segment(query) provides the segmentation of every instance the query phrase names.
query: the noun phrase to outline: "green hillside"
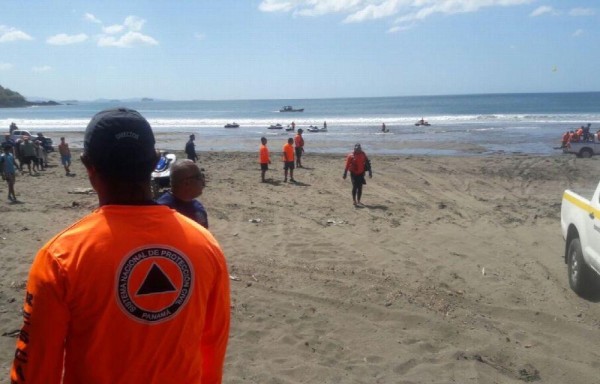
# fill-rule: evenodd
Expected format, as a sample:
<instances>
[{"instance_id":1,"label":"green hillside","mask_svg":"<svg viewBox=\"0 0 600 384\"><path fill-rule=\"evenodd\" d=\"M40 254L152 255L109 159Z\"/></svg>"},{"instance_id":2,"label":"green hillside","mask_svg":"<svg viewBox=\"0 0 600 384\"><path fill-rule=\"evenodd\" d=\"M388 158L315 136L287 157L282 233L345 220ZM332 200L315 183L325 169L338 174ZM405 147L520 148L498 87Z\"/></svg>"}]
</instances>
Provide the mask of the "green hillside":
<instances>
[{"instance_id":1,"label":"green hillside","mask_svg":"<svg viewBox=\"0 0 600 384\"><path fill-rule=\"evenodd\" d=\"M7 88L0 87L0 107L21 107L30 105L24 97L17 92L15 92Z\"/></svg>"},{"instance_id":2,"label":"green hillside","mask_svg":"<svg viewBox=\"0 0 600 384\"><path fill-rule=\"evenodd\" d=\"M0 87L0 108L13 108L17 107L40 106L50 106L59 105L61 104L54 101L32 102L28 101L20 94L7 88Z\"/></svg>"}]
</instances>

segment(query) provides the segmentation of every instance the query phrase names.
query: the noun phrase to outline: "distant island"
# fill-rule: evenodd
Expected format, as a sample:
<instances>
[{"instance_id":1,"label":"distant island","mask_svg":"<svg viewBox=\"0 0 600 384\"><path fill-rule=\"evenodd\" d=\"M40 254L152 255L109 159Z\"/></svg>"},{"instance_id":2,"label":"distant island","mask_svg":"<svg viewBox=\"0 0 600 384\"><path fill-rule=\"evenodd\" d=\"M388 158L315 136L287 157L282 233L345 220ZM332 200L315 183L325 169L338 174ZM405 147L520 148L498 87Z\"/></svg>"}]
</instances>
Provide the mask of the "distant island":
<instances>
[{"instance_id":1,"label":"distant island","mask_svg":"<svg viewBox=\"0 0 600 384\"><path fill-rule=\"evenodd\" d=\"M41 106L51 106L60 105L60 103L53 101L32 102L28 101L20 94L7 88L0 86L0 108L14 108L18 107Z\"/></svg>"}]
</instances>

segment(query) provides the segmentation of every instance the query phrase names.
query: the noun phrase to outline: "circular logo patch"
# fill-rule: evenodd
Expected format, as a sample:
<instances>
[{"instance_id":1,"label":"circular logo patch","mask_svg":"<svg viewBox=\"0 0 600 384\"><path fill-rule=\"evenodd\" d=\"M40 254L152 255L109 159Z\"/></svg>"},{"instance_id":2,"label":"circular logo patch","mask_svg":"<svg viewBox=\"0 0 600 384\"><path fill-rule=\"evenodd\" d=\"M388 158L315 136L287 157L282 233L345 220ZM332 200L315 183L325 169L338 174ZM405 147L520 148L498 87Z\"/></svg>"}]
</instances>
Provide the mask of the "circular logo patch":
<instances>
[{"instance_id":1,"label":"circular logo patch","mask_svg":"<svg viewBox=\"0 0 600 384\"><path fill-rule=\"evenodd\" d=\"M151 324L165 321L175 316L182 307L186 304L191 293L193 280L193 270L191 264L185 255L179 251L174 249L160 246L148 246L131 252L119 267L117 277L117 300L125 313L135 320Z\"/></svg>"}]
</instances>

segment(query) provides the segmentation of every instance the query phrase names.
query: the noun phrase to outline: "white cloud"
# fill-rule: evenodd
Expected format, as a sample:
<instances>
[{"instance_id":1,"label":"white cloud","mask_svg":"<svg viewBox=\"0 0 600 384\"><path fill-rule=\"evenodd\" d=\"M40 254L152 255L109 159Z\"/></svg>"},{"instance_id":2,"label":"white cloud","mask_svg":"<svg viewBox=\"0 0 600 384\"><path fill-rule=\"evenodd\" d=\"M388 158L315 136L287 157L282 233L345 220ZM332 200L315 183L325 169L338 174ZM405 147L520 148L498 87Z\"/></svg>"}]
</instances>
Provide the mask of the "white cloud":
<instances>
[{"instance_id":1,"label":"white cloud","mask_svg":"<svg viewBox=\"0 0 600 384\"><path fill-rule=\"evenodd\" d=\"M201 33L195 33L194 36L197 40L205 40L206 36L205 34Z\"/></svg>"},{"instance_id":2,"label":"white cloud","mask_svg":"<svg viewBox=\"0 0 600 384\"><path fill-rule=\"evenodd\" d=\"M531 12L530 17L537 17L545 14L549 14L556 15L558 11L555 11L553 7L549 6L540 6L533 11Z\"/></svg>"},{"instance_id":3,"label":"white cloud","mask_svg":"<svg viewBox=\"0 0 600 384\"><path fill-rule=\"evenodd\" d=\"M573 37L577 37L582 35L584 31L582 30L584 29L577 29L572 35Z\"/></svg>"},{"instance_id":4,"label":"white cloud","mask_svg":"<svg viewBox=\"0 0 600 384\"><path fill-rule=\"evenodd\" d=\"M11 42L21 40L34 40L31 36L24 32L16 29L12 27L8 27L0 24L0 43Z\"/></svg>"},{"instance_id":5,"label":"white cloud","mask_svg":"<svg viewBox=\"0 0 600 384\"><path fill-rule=\"evenodd\" d=\"M569 11L569 15L572 16L592 16L596 13L594 9L586 8L574 8Z\"/></svg>"},{"instance_id":6,"label":"white cloud","mask_svg":"<svg viewBox=\"0 0 600 384\"><path fill-rule=\"evenodd\" d=\"M52 36L47 39L47 43L53 45L68 45L80 43L86 41L88 38L87 34L83 34L71 35L63 34L59 34Z\"/></svg>"},{"instance_id":7,"label":"white cloud","mask_svg":"<svg viewBox=\"0 0 600 384\"><path fill-rule=\"evenodd\" d=\"M122 25L121 25L115 24L117 25L113 25L105 27L102 28L103 32L107 34L115 34L119 33L123 31L125 27Z\"/></svg>"},{"instance_id":8,"label":"white cloud","mask_svg":"<svg viewBox=\"0 0 600 384\"><path fill-rule=\"evenodd\" d=\"M44 65L46 66L40 66L34 67L31 69L35 72L41 73L42 72L47 72L51 70L52 68L50 66Z\"/></svg>"},{"instance_id":9,"label":"white cloud","mask_svg":"<svg viewBox=\"0 0 600 384\"><path fill-rule=\"evenodd\" d=\"M414 26L414 22L422 20L434 14L450 14L476 12L483 8L515 6L531 3L536 0L262 0L258 9L264 12L289 12L301 16L319 16L327 14L340 14L345 15L344 23L355 23L391 17L395 17L394 26L389 29L388 34L408 29Z\"/></svg>"},{"instance_id":10,"label":"white cloud","mask_svg":"<svg viewBox=\"0 0 600 384\"><path fill-rule=\"evenodd\" d=\"M92 14L90 13L85 13L84 18L84 19L93 23L101 24L103 23Z\"/></svg>"},{"instance_id":11,"label":"white cloud","mask_svg":"<svg viewBox=\"0 0 600 384\"><path fill-rule=\"evenodd\" d=\"M117 39L112 36L101 36L98 42L98 46L105 47L112 47L127 48L142 45L158 45L158 41L149 36L136 32L131 31Z\"/></svg>"},{"instance_id":12,"label":"white cloud","mask_svg":"<svg viewBox=\"0 0 600 384\"><path fill-rule=\"evenodd\" d=\"M136 16L129 16L124 20L124 25L131 31L140 31L145 23L146 21Z\"/></svg>"},{"instance_id":13,"label":"white cloud","mask_svg":"<svg viewBox=\"0 0 600 384\"><path fill-rule=\"evenodd\" d=\"M103 24L101 23L103 22L96 18L96 16L95 16L90 13L86 13L83 17L84 19L93 23L99 24Z\"/></svg>"},{"instance_id":14,"label":"white cloud","mask_svg":"<svg viewBox=\"0 0 600 384\"><path fill-rule=\"evenodd\" d=\"M259 6L259 10L265 12L288 12L294 10L295 4L289 1L269 0L263 0Z\"/></svg>"},{"instance_id":15,"label":"white cloud","mask_svg":"<svg viewBox=\"0 0 600 384\"><path fill-rule=\"evenodd\" d=\"M10 63L6 63L0 62L0 71L4 71L9 70L13 68L13 65Z\"/></svg>"},{"instance_id":16,"label":"white cloud","mask_svg":"<svg viewBox=\"0 0 600 384\"><path fill-rule=\"evenodd\" d=\"M117 24L106 27L102 27L103 33L98 38L98 46L103 47L112 47L127 48L135 46L152 45L158 45L158 41L150 36L143 34L140 32L146 22L147 21L136 16L127 16L122 25ZM125 33L119 36L118 35L125 31Z\"/></svg>"}]
</instances>

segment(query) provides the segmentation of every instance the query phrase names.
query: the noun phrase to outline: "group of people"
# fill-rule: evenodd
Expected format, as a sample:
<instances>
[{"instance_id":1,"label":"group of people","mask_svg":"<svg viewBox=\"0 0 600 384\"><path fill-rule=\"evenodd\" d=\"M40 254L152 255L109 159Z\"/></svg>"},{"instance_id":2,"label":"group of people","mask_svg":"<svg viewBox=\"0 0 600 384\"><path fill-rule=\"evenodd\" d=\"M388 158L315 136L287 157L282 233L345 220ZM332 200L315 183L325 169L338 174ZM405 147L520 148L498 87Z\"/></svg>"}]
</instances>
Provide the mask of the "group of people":
<instances>
[{"instance_id":1,"label":"group of people","mask_svg":"<svg viewBox=\"0 0 600 384\"><path fill-rule=\"evenodd\" d=\"M2 147L8 147L10 148L15 160L18 165L19 171L23 172L24 165L27 169L30 175L44 170L47 166L47 157L48 151L43 145L41 140L35 139L29 136L25 136L16 140L11 139L11 134L4 134L4 140L2 143Z\"/></svg>"},{"instance_id":2,"label":"group of people","mask_svg":"<svg viewBox=\"0 0 600 384\"><path fill-rule=\"evenodd\" d=\"M592 134L590 131L591 124L589 122L586 126L582 126L574 130L566 131L563 135L561 141L561 148L567 147L569 143L574 142L579 142L596 141L600 141L599 137L600 129L595 133L597 134Z\"/></svg>"},{"instance_id":3,"label":"group of people","mask_svg":"<svg viewBox=\"0 0 600 384\"><path fill-rule=\"evenodd\" d=\"M171 190L154 202L151 190L151 175L158 160L153 131L147 120L134 109L118 108L101 111L92 118L86 128L81 159L91 185L97 193L99 208L55 236L39 250L30 269L23 308L23 325L18 338L11 373L11 383L53 383L68 382L221 383L229 332L230 318L229 277L225 257L216 239L210 234L205 210L195 199L205 186L204 174L197 164L193 134L186 145L187 159L176 162L171 169ZM372 177L371 164L359 143L346 158L343 179L350 173L354 206L360 205L366 172ZM283 148L284 181L294 182L293 168L303 168L304 139L300 128L294 138L289 138ZM271 162L266 137L261 137L260 158L262 182ZM9 146L5 146L3 159L17 168ZM62 137L60 143L69 148ZM61 152L61 161L68 155Z\"/></svg>"},{"instance_id":4,"label":"group of people","mask_svg":"<svg viewBox=\"0 0 600 384\"><path fill-rule=\"evenodd\" d=\"M48 151L43 145L43 140L35 140L28 136L22 138L15 141L11 139L11 134L5 134L4 140L1 144L2 150L0 157L0 172L2 179L6 181L8 186L8 199L13 202L18 202L15 192L15 185L17 172L24 174L24 166L27 166L29 175L37 174L41 171L45 171L48 166ZM70 172L71 159L71 155L69 147L64 137L61 137L61 143L57 146L61 157L61 162L64 167L67 176L73 176ZM11 132L15 130L16 125L13 122L10 127ZM43 134L37 137L43 139Z\"/></svg>"},{"instance_id":5,"label":"group of people","mask_svg":"<svg viewBox=\"0 0 600 384\"><path fill-rule=\"evenodd\" d=\"M282 157L284 173L284 182L288 182L288 173L290 177L290 182L295 183L296 181L293 176L295 168L303 168L301 159L304 152L304 146L303 129L299 128L294 138L288 138L282 149ZM271 163L269 150L267 146L267 137L260 137L261 144L259 150L259 160L261 171L261 182L265 183L267 181L265 177L268 167Z\"/></svg>"},{"instance_id":6,"label":"group of people","mask_svg":"<svg viewBox=\"0 0 600 384\"><path fill-rule=\"evenodd\" d=\"M345 168L342 179L346 179L349 172L352 184L352 196L354 206L362 206L361 200L363 187L366 183L365 175L368 173L370 179L372 177L372 173L370 161L365 152L362 150L361 143L355 144L353 152L346 156ZM303 130L299 128L295 138L288 138L282 149L282 157L284 173L284 182L288 182L288 173L290 177L290 182L295 183L294 172L294 168L303 168L301 159L304 153L304 140L302 136ZM259 149L259 160L261 171L261 182L265 183L267 181L265 176L271 162L269 150L267 146L267 137L261 137L261 143Z\"/></svg>"}]
</instances>

